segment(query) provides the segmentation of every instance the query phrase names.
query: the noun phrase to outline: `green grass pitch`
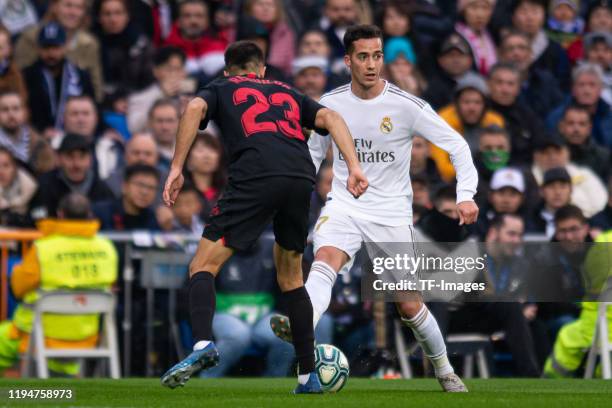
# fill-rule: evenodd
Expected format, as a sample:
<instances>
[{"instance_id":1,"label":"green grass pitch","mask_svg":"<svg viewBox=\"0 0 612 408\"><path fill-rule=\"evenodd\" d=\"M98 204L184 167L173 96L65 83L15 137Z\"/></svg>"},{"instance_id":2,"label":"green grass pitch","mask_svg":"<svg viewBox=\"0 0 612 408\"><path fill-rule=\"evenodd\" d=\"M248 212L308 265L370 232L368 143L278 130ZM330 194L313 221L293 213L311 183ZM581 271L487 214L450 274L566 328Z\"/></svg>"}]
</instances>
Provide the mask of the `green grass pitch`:
<instances>
[{"instance_id":1,"label":"green grass pitch","mask_svg":"<svg viewBox=\"0 0 612 408\"><path fill-rule=\"evenodd\" d=\"M543 407L547 408L562 407L612 407L612 381L596 380L532 380L510 379L472 380L465 381L471 392L467 394L444 394L434 379L390 380L350 379L346 387L338 394L296 396L289 393L296 383L293 379L269 379L236 378L232 379L207 380L193 379L183 388L172 390L161 387L157 379L87 380L0 380L0 407L172 407L180 408L229 407L233 408L254 407L320 407L331 408L354 407L414 407L418 408L449 407L499 407L520 408ZM66 402L9 400L7 389L28 388L52 389L71 388L75 394L75 399Z\"/></svg>"}]
</instances>

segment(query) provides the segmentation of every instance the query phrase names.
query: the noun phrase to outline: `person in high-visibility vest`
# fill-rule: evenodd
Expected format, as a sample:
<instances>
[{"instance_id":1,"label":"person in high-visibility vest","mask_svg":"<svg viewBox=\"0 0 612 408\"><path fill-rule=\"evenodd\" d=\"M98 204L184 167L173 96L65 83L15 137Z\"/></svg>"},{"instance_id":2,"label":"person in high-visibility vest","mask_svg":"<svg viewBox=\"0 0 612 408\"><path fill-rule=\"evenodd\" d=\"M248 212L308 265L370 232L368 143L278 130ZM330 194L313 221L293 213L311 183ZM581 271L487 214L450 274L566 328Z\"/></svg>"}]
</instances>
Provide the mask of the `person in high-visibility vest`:
<instances>
[{"instance_id":1,"label":"person in high-visibility vest","mask_svg":"<svg viewBox=\"0 0 612 408\"><path fill-rule=\"evenodd\" d=\"M563 326L559 332L552 351L544 366L544 376L552 378L570 377L574 376L584 360L585 356L592 344L596 326L598 313L598 303L594 301L583 301L581 305L581 311L578 319ZM612 275L612 246L606 243L612 243L612 229L598 235L593 247L588 251L585 261L585 277L589 284L584 300L597 300L600 294L606 290L606 285ZM612 307L608 307L606 314L608 325L609 341L612 342Z\"/></svg>"},{"instance_id":2,"label":"person in high-visibility vest","mask_svg":"<svg viewBox=\"0 0 612 408\"><path fill-rule=\"evenodd\" d=\"M117 278L118 264L117 252L111 241L96 234L99 229L99 221L90 219L91 210L88 199L80 193L70 193L60 203L58 213L59 219L45 219L38 223L39 230L43 233L43 237L34 241L33 246L25 256L22 263L14 268L11 278L11 285L14 295L23 300L15 310L12 321L0 322L0 372L14 365L18 358L27 348L34 317L32 306L39 297L39 291L51 291L59 289L92 289L109 290ZM62 315L44 314L43 321L46 345L51 348L87 348L96 346L99 329L99 315ZM48 364L50 371L66 375L77 375L80 365L70 360L55 360L49 359Z\"/></svg>"}]
</instances>

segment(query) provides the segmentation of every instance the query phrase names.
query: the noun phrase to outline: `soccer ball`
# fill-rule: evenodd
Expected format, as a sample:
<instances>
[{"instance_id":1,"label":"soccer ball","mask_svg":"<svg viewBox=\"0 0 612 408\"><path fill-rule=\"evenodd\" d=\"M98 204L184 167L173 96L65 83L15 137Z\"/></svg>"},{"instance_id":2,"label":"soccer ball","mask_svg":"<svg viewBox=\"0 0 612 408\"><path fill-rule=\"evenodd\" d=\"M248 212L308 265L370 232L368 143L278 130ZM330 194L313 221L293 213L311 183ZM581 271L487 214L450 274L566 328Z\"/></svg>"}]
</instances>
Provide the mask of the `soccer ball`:
<instances>
[{"instance_id":1,"label":"soccer ball","mask_svg":"<svg viewBox=\"0 0 612 408\"><path fill-rule=\"evenodd\" d=\"M316 346L315 351L315 368L324 392L338 392L343 388L347 381L349 376L349 366L347 358L340 349L332 345L326 344L321 344Z\"/></svg>"}]
</instances>

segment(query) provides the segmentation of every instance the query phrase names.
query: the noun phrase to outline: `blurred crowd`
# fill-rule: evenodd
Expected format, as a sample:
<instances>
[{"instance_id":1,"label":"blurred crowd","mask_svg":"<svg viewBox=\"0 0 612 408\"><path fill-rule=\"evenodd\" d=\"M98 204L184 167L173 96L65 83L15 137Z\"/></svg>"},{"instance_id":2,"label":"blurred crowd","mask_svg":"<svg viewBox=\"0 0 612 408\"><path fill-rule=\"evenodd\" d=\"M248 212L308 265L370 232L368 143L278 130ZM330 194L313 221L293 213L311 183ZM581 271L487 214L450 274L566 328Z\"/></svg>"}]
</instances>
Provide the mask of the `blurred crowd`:
<instances>
[{"instance_id":1,"label":"blurred crowd","mask_svg":"<svg viewBox=\"0 0 612 408\"><path fill-rule=\"evenodd\" d=\"M0 3L0 224L4 227L33 228L38 220L56 217L58 204L68 193L77 192L88 197L102 230L123 231L144 230L200 234L208 215L222 193L227 180L223 137L214 123L198 135L188 157L185 173L186 183L172 209L161 205L161 188L169 167L182 109L199 88L223 73L223 51L235 40L253 40L267 56L267 77L288 82L313 99L351 79L344 63L343 34L351 24L376 23L384 31L384 77L402 89L426 100L469 144L480 176L476 200L482 212L474 228L458 227L455 213L454 170L448 155L419 135L414 136L411 166L415 223L432 241L451 242L475 237L486 242L516 242L533 233L543 241L588 242L612 227L612 180L610 171L612 140L612 1L600 0L184 0L9 0ZM496 329L504 329L510 338L534 338L533 345L523 340L516 373L537 376L548 355L560 322L577 315L578 309L560 307L539 315L537 305L525 304L510 310L487 310ZM328 321L322 321L319 336L346 346L349 356L357 358L358 346L373 344L372 305L359 303L358 271L337 286ZM229 278L219 282L219 293L247 293L252 287L236 284L240 275L261 283L259 292L275 294L270 276L271 253L264 244L227 265ZM253 323L276 307L274 295L258 298L259 312L248 318L227 319L225 332L256 336L240 326ZM332 172L329 161L322 166L310 206L313 225L331 187ZM233 298L229 295L226 311L231 315Z\"/></svg>"}]
</instances>

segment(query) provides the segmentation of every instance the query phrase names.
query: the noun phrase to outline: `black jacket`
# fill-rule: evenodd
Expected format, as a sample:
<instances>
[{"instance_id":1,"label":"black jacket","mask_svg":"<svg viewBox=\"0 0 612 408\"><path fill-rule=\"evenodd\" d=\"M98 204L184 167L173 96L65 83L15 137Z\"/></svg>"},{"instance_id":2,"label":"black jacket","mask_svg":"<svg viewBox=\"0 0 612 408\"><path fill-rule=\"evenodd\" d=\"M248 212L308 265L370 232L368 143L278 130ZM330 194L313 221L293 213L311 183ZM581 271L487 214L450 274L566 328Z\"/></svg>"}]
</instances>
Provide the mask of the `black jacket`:
<instances>
[{"instance_id":1,"label":"black jacket","mask_svg":"<svg viewBox=\"0 0 612 408\"><path fill-rule=\"evenodd\" d=\"M146 208L137 215L130 215L126 213L122 203L122 199L113 199L96 203L92 208L95 216L101 223L101 230L127 231L132 230L160 230L159 226L157 222L154 210L150 208Z\"/></svg>"},{"instance_id":2,"label":"black jacket","mask_svg":"<svg viewBox=\"0 0 612 408\"><path fill-rule=\"evenodd\" d=\"M31 214L34 219L57 216L57 208L60 200L65 196L71 192L71 188L68 186L60 175L60 168L39 176L38 182L39 188L31 203ZM92 203L113 198L113 193L104 182L94 175L94 180L87 194L87 196Z\"/></svg>"},{"instance_id":3,"label":"black jacket","mask_svg":"<svg viewBox=\"0 0 612 408\"><path fill-rule=\"evenodd\" d=\"M27 85L28 95L28 104L31 122L34 128L42 133L47 127L54 127L60 104L60 98L61 89L57 89L55 101L51 99L50 91L44 73L44 65L40 59L32 65L23 70L24 81ZM63 70L70 70L72 73L73 83L61 85L65 90L64 97L73 96L88 95L94 97L94 92L89 73L77 67L70 62L65 61Z\"/></svg>"},{"instance_id":4,"label":"black jacket","mask_svg":"<svg viewBox=\"0 0 612 408\"><path fill-rule=\"evenodd\" d=\"M428 78L428 86L422 97L432 106L432 108L436 111L452 102L455 88L457 84L457 81L444 72L439 66L436 71L432 76Z\"/></svg>"},{"instance_id":5,"label":"black jacket","mask_svg":"<svg viewBox=\"0 0 612 408\"><path fill-rule=\"evenodd\" d=\"M528 105L543 121L549 113L563 102L564 96L560 89L559 83L553 75L548 72L532 67L530 69L528 78L519 96L518 103Z\"/></svg>"},{"instance_id":6,"label":"black jacket","mask_svg":"<svg viewBox=\"0 0 612 408\"><path fill-rule=\"evenodd\" d=\"M577 164L591 168L601 179L606 184L610 168L610 151L607 149L595 143L590 137L584 145L573 145L568 143L568 147L571 155L571 161Z\"/></svg>"}]
</instances>

